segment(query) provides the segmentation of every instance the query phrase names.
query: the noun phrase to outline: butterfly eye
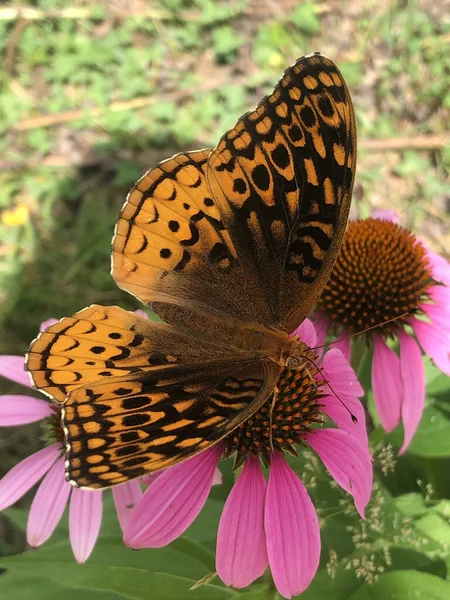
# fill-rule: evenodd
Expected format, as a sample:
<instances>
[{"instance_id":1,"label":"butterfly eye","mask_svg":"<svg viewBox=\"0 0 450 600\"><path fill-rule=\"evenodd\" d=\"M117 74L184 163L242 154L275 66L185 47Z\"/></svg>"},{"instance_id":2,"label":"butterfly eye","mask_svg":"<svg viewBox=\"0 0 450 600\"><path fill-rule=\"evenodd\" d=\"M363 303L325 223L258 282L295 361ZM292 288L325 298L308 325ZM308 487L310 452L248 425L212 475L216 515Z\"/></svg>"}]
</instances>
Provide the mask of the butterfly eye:
<instances>
[{"instance_id":1,"label":"butterfly eye","mask_svg":"<svg viewBox=\"0 0 450 600\"><path fill-rule=\"evenodd\" d=\"M302 364L302 362L300 358L293 356L289 356L286 362L286 368L295 370L299 369Z\"/></svg>"}]
</instances>

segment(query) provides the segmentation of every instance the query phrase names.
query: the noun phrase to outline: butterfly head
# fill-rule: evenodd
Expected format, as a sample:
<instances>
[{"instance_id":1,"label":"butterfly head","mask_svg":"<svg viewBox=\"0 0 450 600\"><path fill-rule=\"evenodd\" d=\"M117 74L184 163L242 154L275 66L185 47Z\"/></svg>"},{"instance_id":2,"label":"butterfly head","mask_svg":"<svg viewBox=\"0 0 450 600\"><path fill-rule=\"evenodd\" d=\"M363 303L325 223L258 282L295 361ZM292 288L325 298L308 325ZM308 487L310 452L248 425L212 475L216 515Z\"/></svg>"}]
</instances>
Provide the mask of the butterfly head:
<instances>
[{"instance_id":1,"label":"butterfly head","mask_svg":"<svg viewBox=\"0 0 450 600\"><path fill-rule=\"evenodd\" d=\"M283 365L286 368L290 370L302 370L314 357L314 355L310 348L303 342L299 340L298 336L295 336L290 339L289 349Z\"/></svg>"}]
</instances>

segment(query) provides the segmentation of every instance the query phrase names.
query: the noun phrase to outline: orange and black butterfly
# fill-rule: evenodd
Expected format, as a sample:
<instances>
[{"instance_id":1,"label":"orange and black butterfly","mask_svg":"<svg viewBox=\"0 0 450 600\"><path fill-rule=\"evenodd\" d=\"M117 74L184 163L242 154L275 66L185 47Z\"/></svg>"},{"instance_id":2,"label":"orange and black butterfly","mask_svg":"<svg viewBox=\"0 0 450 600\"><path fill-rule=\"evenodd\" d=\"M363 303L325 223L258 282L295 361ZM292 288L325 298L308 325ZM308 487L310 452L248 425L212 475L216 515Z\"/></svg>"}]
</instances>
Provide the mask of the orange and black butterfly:
<instances>
[{"instance_id":1,"label":"orange and black butterfly","mask_svg":"<svg viewBox=\"0 0 450 600\"><path fill-rule=\"evenodd\" d=\"M260 408L274 393L282 370L300 368L305 346L290 335L312 310L328 278L341 244L350 206L356 159L356 132L352 102L344 80L333 62L319 53L301 58L287 70L274 90L222 137L216 148L177 154L148 171L132 189L122 210L113 238L112 274L118 285L150 307L163 322L151 322L117 307L91 306L52 326L32 343L26 362L35 386L62 405L62 424L66 438L66 477L74 485L99 488L117 484L170 466L196 454L224 438Z\"/></svg>"}]
</instances>

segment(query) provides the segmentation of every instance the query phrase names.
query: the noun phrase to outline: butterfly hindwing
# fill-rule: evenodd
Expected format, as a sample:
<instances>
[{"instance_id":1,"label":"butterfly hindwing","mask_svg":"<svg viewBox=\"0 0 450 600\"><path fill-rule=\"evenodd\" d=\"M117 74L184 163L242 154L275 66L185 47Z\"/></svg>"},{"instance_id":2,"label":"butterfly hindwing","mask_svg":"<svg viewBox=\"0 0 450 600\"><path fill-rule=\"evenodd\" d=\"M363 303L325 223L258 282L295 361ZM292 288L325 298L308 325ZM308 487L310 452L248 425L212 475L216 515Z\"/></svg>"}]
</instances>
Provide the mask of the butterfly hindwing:
<instances>
[{"instance_id":1,"label":"butterfly hindwing","mask_svg":"<svg viewBox=\"0 0 450 600\"><path fill-rule=\"evenodd\" d=\"M66 478L76 485L97 488L116 484L169 467L204 450L220 440L257 410L272 393L279 375L279 369L272 363L242 363L223 362L211 365L207 368L172 370L169 375L157 370L123 378L115 378L79 388L70 393L63 407L62 420L66 438Z\"/></svg>"},{"instance_id":2,"label":"butterfly hindwing","mask_svg":"<svg viewBox=\"0 0 450 600\"><path fill-rule=\"evenodd\" d=\"M62 424L65 433L67 477L75 484L90 487L105 487L167 467L193 455L219 441L258 409L274 390L281 368L273 362L264 359L264 353L248 352L231 341L225 346L206 330L184 329L163 323L155 323L120 308L94 305L56 323L43 332L31 345L26 364L35 386L61 404Z\"/></svg>"}]
</instances>

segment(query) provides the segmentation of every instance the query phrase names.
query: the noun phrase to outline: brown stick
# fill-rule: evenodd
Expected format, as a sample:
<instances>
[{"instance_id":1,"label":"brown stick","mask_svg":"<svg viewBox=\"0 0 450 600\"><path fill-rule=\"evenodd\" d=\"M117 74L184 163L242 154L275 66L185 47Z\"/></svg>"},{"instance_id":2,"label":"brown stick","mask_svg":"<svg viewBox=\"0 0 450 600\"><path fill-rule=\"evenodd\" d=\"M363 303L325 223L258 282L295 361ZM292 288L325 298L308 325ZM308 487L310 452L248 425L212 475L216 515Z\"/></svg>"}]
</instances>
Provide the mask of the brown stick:
<instances>
[{"instance_id":1,"label":"brown stick","mask_svg":"<svg viewBox=\"0 0 450 600\"><path fill-rule=\"evenodd\" d=\"M96 117L106 112L118 112L143 108L150 106L162 101L170 101L179 102L186 98L192 97L198 94L198 89L190 89L168 92L163 96L159 95L147 96L141 96L128 101L116 101L105 107L88 107L84 109L78 109L67 111L53 115L43 115L23 120L14 125L13 129L17 131L24 131L41 127L47 127L76 120L85 117ZM222 80L213 80L202 87L202 92L210 92L218 89L222 89L225 84ZM244 78L235 80L235 86L244 85Z\"/></svg>"},{"instance_id":2,"label":"brown stick","mask_svg":"<svg viewBox=\"0 0 450 600\"><path fill-rule=\"evenodd\" d=\"M51 18L56 19L86 19L91 17L94 11L93 9L98 9L99 5L89 7L74 7L59 9L45 11L28 7L21 7L15 8L13 7L0 9L0 21L10 21L19 19L34 20L43 20ZM148 8L140 11L127 11L126 16L141 16L156 20L171 19L172 17L169 12Z\"/></svg>"},{"instance_id":3,"label":"brown stick","mask_svg":"<svg viewBox=\"0 0 450 600\"><path fill-rule=\"evenodd\" d=\"M364 139L360 142L359 147L370 152L396 151L409 149L416 150L428 150L439 149L450 143L450 133L444 134L421 135L410 137L404 137L381 139Z\"/></svg>"}]
</instances>

